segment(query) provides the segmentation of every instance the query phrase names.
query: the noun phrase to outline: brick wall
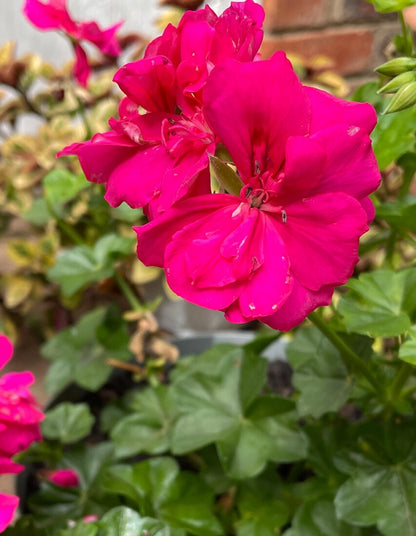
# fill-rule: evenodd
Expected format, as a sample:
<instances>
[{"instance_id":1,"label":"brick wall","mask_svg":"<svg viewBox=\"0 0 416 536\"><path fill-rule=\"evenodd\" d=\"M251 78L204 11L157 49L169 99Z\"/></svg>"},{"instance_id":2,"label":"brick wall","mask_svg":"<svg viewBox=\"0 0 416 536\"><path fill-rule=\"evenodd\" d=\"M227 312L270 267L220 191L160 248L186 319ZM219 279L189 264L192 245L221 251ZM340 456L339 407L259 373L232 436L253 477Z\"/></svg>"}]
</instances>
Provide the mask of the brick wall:
<instances>
[{"instance_id":1,"label":"brick wall","mask_svg":"<svg viewBox=\"0 0 416 536\"><path fill-rule=\"evenodd\" d=\"M316 55L324 55L332 59L335 71L347 78L353 85L370 76L374 76L374 68L385 60L384 52L392 36L396 34L399 28L395 14L383 15L376 13L372 5L364 0L262 0L266 12L265 29L266 33L262 49L262 57L267 58L277 50L283 50L300 55L308 59Z\"/></svg>"}]
</instances>

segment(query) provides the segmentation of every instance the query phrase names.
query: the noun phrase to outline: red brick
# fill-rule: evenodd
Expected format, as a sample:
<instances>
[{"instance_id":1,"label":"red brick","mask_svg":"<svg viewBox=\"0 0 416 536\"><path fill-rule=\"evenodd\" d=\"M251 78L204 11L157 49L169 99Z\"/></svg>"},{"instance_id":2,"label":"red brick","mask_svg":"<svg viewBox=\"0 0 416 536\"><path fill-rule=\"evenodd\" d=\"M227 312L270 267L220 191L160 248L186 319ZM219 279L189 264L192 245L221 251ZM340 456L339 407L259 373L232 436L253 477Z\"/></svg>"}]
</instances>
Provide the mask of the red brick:
<instances>
[{"instance_id":1,"label":"red brick","mask_svg":"<svg viewBox=\"0 0 416 536\"><path fill-rule=\"evenodd\" d=\"M263 5L266 15L264 28L269 31L277 31L283 29L288 29L308 27L314 27L323 25L332 19L332 10L333 0L264 0Z\"/></svg>"},{"instance_id":2,"label":"red brick","mask_svg":"<svg viewBox=\"0 0 416 536\"><path fill-rule=\"evenodd\" d=\"M373 65L372 59L374 42L374 31L359 27L330 29L311 32L300 32L279 36L269 36L265 38L260 52L263 58L269 58L277 49L300 55L308 59L317 55L323 55L333 59L335 71L343 75L358 74L372 69Z\"/></svg>"}]
</instances>

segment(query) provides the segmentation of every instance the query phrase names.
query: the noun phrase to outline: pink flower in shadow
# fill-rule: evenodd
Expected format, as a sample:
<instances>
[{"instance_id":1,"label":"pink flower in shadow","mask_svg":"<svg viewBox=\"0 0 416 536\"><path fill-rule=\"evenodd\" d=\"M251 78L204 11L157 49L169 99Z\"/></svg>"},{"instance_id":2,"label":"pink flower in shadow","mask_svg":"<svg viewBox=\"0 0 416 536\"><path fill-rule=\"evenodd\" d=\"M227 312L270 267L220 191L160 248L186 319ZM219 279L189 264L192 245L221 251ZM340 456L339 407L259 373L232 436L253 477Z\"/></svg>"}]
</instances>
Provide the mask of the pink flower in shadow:
<instances>
[{"instance_id":1,"label":"pink flower in shadow","mask_svg":"<svg viewBox=\"0 0 416 536\"><path fill-rule=\"evenodd\" d=\"M116 33L122 23L116 24L106 29L102 30L95 21L85 22L77 22L72 19L66 7L66 0L50 0L45 3L39 0L25 0L25 4L23 8L23 13L34 26L42 30L59 30L68 35L74 48L75 56L74 75L76 79L82 86L86 87L90 72L90 68L86 52L80 43L84 40L95 45L101 53L108 55L117 57L121 52Z\"/></svg>"},{"instance_id":2,"label":"pink flower in shadow","mask_svg":"<svg viewBox=\"0 0 416 536\"><path fill-rule=\"evenodd\" d=\"M245 322L257 319L279 330L289 330L301 322L314 308L330 303L335 286L343 284L349 279L358 260L358 243L374 214L368 195L379 186L380 176L369 137L377 118L371 105L345 102L319 90L303 87L283 53L277 53L271 60L249 63L227 60L213 70L204 89L204 114L210 126L227 148L237 168L242 184L240 195L208 194L181 201L163 215L144 226L137 228L139 259L146 264L164 267L168 282L173 291L189 301L208 308L224 311L227 319L233 322Z\"/></svg>"},{"instance_id":3,"label":"pink flower in shadow","mask_svg":"<svg viewBox=\"0 0 416 536\"><path fill-rule=\"evenodd\" d=\"M48 480L57 485L63 487L75 487L79 485L79 476L74 470L70 469L57 469L52 471L48 471L47 476Z\"/></svg>"},{"instance_id":4,"label":"pink flower in shadow","mask_svg":"<svg viewBox=\"0 0 416 536\"><path fill-rule=\"evenodd\" d=\"M38 408L38 404L28 388L34 381L33 373L27 372L9 373L0 377L0 474L17 473L23 470L23 466L16 463L11 459L13 455L29 447L32 442L41 439L39 422L45 417ZM19 501L18 497L0 494L0 533L11 523ZM4 367L12 357L14 347L6 336L0 334L0 368Z\"/></svg>"}]
</instances>

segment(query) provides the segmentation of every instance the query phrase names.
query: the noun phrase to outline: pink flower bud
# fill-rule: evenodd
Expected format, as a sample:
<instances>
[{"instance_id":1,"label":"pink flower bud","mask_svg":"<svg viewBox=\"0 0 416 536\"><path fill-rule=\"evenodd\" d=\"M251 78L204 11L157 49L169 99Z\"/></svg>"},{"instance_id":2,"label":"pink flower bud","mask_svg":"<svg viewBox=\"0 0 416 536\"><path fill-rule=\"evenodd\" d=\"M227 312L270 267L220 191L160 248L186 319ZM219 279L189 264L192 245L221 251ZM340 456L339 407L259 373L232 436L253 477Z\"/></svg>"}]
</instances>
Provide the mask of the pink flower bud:
<instances>
[{"instance_id":1,"label":"pink flower bud","mask_svg":"<svg viewBox=\"0 0 416 536\"><path fill-rule=\"evenodd\" d=\"M74 470L70 469L58 469L53 471L48 472L47 476L48 480L55 484L59 486L66 487L74 487L79 485L79 479L78 475Z\"/></svg>"}]
</instances>

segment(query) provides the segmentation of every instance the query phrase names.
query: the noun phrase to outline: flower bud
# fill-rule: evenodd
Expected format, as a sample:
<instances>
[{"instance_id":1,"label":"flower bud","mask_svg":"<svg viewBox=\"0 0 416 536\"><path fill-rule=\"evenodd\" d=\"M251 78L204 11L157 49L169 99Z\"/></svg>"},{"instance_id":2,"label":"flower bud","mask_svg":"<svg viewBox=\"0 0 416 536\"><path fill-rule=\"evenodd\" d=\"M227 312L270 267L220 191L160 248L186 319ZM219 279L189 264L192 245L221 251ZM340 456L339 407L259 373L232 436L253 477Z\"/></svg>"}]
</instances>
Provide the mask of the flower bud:
<instances>
[{"instance_id":1,"label":"flower bud","mask_svg":"<svg viewBox=\"0 0 416 536\"><path fill-rule=\"evenodd\" d=\"M404 57L398 57L400 58L395 58L383 64L376 68L376 71L383 75L390 76L395 76L402 73L409 71L416 68L416 58Z\"/></svg>"},{"instance_id":2,"label":"flower bud","mask_svg":"<svg viewBox=\"0 0 416 536\"><path fill-rule=\"evenodd\" d=\"M416 81L416 71L408 71L396 76L380 89L378 90L377 94L391 93L395 93L403 86L411 82Z\"/></svg>"},{"instance_id":3,"label":"flower bud","mask_svg":"<svg viewBox=\"0 0 416 536\"><path fill-rule=\"evenodd\" d=\"M411 106L416 103L416 81L407 84L401 87L394 96L387 107L384 113L388 113L395 112L405 109Z\"/></svg>"}]
</instances>

